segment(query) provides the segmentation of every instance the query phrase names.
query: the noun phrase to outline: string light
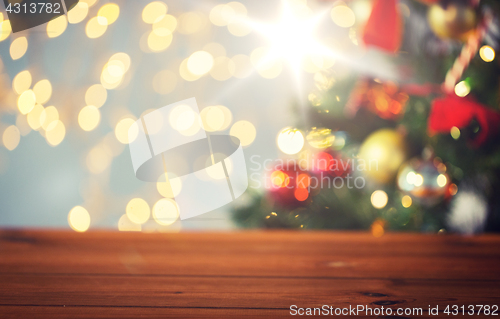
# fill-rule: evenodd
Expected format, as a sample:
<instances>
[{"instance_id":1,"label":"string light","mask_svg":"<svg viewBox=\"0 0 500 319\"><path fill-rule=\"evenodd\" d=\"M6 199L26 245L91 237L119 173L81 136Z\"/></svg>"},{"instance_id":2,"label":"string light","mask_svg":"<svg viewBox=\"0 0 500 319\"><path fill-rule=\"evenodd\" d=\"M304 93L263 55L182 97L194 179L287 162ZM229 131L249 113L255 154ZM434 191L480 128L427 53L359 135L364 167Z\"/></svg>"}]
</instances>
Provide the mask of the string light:
<instances>
[{"instance_id":1,"label":"string light","mask_svg":"<svg viewBox=\"0 0 500 319\"><path fill-rule=\"evenodd\" d=\"M118 230L121 231L141 231L142 228L141 225L134 223L128 218L126 214L125 214L121 216L118 222Z\"/></svg>"},{"instance_id":2,"label":"string light","mask_svg":"<svg viewBox=\"0 0 500 319\"><path fill-rule=\"evenodd\" d=\"M33 91L31 90L26 90L19 96L17 104L18 106L19 111L23 114L27 114L34 108L36 101L36 97Z\"/></svg>"},{"instance_id":3,"label":"string light","mask_svg":"<svg viewBox=\"0 0 500 319\"><path fill-rule=\"evenodd\" d=\"M460 81L455 87L455 94L460 97L464 97L468 95L470 92L470 85L465 81Z\"/></svg>"},{"instance_id":4,"label":"string light","mask_svg":"<svg viewBox=\"0 0 500 319\"><path fill-rule=\"evenodd\" d=\"M247 121L239 121L235 123L234 123L230 130L230 135L233 136L237 137L240 141L242 146L248 146L252 144L256 137L256 131L255 126L251 123Z\"/></svg>"},{"instance_id":5,"label":"string light","mask_svg":"<svg viewBox=\"0 0 500 319\"><path fill-rule=\"evenodd\" d=\"M32 79L31 73L27 70L24 70L19 73L14 77L12 85L14 90L17 94L20 94L27 90L31 87Z\"/></svg>"},{"instance_id":6,"label":"string light","mask_svg":"<svg viewBox=\"0 0 500 319\"><path fill-rule=\"evenodd\" d=\"M101 24L106 25L110 25L114 23L118 18L120 13L120 9L118 5L114 3L107 3L100 8L97 15L98 21Z\"/></svg>"},{"instance_id":7,"label":"string light","mask_svg":"<svg viewBox=\"0 0 500 319\"><path fill-rule=\"evenodd\" d=\"M332 21L336 24L341 27L346 28L352 27L355 23L355 17L354 13L348 6L344 5L338 5L331 9L331 15Z\"/></svg>"},{"instance_id":8,"label":"string light","mask_svg":"<svg viewBox=\"0 0 500 319\"><path fill-rule=\"evenodd\" d=\"M19 144L21 135L19 130L16 126L12 125L8 127L7 127L3 133L2 136L2 141L4 146L10 151L14 150Z\"/></svg>"},{"instance_id":9,"label":"string light","mask_svg":"<svg viewBox=\"0 0 500 319\"><path fill-rule=\"evenodd\" d=\"M179 217L179 210L177 205L174 200L164 198L157 201L153 207L153 217L155 221L159 224L164 226L168 226L174 223Z\"/></svg>"},{"instance_id":10,"label":"string light","mask_svg":"<svg viewBox=\"0 0 500 319\"><path fill-rule=\"evenodd\" d=\"M90 225L91 219L89 214L87 210L81 206L76 206L69 212L68 217L68 222L70 226L74 231L79 232L83 232L87 231Z\"/></svg>"},{"instance_id":11,"label":"string light","mask_svg":"<svg viewBox=\"0 0 500 319\"><path fill-rule=\"evenodd\" d=\"M371 202L374 207L378 209L382 209L383 208L387 205L388 201L388 197L387 193L381 190L376 190L378 191L374 191L371 196Z\"/></svg>"},{"instance_id":12,"label":"string light","mask_svg":"<svg viewBox=\"0 0 500 319\"><path fill-rule=\"evenodd\" d=\"M402 202L402 206L406 208L409 208L412 204L412 198L410 196L406 195L404 197L403 195Z\"/></svg>"},{"instance_id":13,"label":"string light","mask_svg":"<svg viewBox=\"0 0 500 319\"><path fill-rule=\"evenodd\" d=\"M115 128L115 135L119 142L123 144L128 144L133 142L136 138L139 132L139 129L136 124L134 119L130 118L124 118L118 122Z\"/></svg>"},{"instance_id":14,"label":"string light","mask_svg":"<svg viewBox=\"0 0 500 319\"><path fill-rule=\"evenodd\" d=\"M164 3L160 1L155 1L150 3L145 6L142 12L142 20L146 23L151 24L155 23L158 19L164 16L167 12L167 5Z\"/></svg>"},{"instance_id":15,"label":"string light","mask_svg":"<svg viewBox=\"0 0 500 319\"><path fill-rule=\"evenodd\" d=\"M107 24L103 24L99 23L98 17L93 17L87 22L86 29L86 34L89 38L93 39L98 38L104 34L106 32L107 28Z\"/></svg>"},{"instance_id":16,"label":"string light","mask_svg":"<svg viewBox=\"0 0 500 319\"><path fill-rule=\"evenodd\" d=\"M23 57L26 52L28 48L28 42L26 38L27 37L19 37L12 41L10 48L10 55L13 60L17 60Z\"/></svg>"},{"instance_id":17,"label":"string light","mask_svg":"<svg viewBox=\"0 0 500 319\"><path fill-rule=\"evenodd\" d=\"M139 198L135 198L130 200L126 207L126 214L129 219L133 222L137 224L143 224L149 219L150 215L150 207L144 199Z\"/></svg>"},{"instance_id":18,"label":"string light","mask_svg":"<svg viewBox=\"0 0 500 319\"><path fill-rule=\"evenodd\" d=\"M89 4L82 1L79 1L75 6L74 8L69 11L68 11L67 15L68 21L71 24L76 24L82 22L87 16L88 14Z\"/></svg>"},{"instance_id":19,"label":"string light","mask_svg":"<svg viewBox=\"0 0 500 319\"><path fill-rule=\"evenodd\" d=\"M287 127L280 131L278 135L277 140L278 148L284 153L290 155L296 154L300 152L304 146L305 140L303 134L299 130L295 130L290 127Z\"/></svg>"},{"instance_id":20,"label":"string light","mask_svg":"<svg viewBox=\"0 0 500 319\"><path fill-rule=\"evenodd\" d=\"M483 46L482 46L479 52L481 58L486 62L492 62L495 58L495 54L496 56L495 50L491 47L487 45Z\"/></svg>"},{"instance_id":21,"label":"string light","mask_svg":"<svg viewBox=\"0 0 500 319\"><path fill-rule=\"evenodd\" d=\"M66 30L68 22L66 16L62 15L52 20L47 23L46 31L49 38L54 38L59 36Z\"/></svg>"},{"instance_id":22,"label":"string light","mask_svg":"<svg viewBox=\"0 0 500 319\"><path fill-rule=\"evenodd\" d=\"M52 86L49 80L45 79L38 81L34 86L33 89L36 98L36 102L40 104L44 104L50 100L52 93Z\"/></svg>"},{"instance_id":23,"label":"string light","mask_svg":"<svg viewBox=\"0 0 500 319\"><path fill-rule=\"evenodd\" d=\"M66 134L66 129L64 124L59 120L55 121L54 121L48 125L45 135L47 142L52 146L57 146L63 141Z\"/></svg>"},{"instance_id":24,"label":"string light","mask_svg":"<svg viewBox=\"0 0 500 319\"><path fill-rule=\"evenodd\" d=\"M100 112L98 108L92 105L88 105L81 109L78 116L78 122L81 128L85 131L91 131L95 129L99 123L101 117Z\"/></svg>"},{"instance_id":25,"label":"string light","mask_svg":"<svg viewBox=\"0 0 500 319\"><path fill-rule=\"evenodd\" d=\"M0 41L2 41L8 38L10 35L12 31L11 25L9 20L2 20L4 21L0 22Z\"/></svg>"}]
</instances>

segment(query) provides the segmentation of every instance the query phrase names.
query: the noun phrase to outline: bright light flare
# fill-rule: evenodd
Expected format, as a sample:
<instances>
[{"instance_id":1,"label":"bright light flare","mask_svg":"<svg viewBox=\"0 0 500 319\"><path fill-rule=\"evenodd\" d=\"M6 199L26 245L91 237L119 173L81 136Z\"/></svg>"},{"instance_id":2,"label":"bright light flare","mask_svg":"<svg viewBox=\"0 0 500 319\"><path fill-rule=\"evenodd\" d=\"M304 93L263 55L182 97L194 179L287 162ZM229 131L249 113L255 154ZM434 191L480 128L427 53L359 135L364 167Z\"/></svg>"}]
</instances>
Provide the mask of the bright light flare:
<instances>
[{"instance_id":1,"label":"bright light flare","mask_svg":"<svg viewBox=\"0 0 500 319\"><path fill-rule=\"evenodd\" d=\"M270 49L265 59L261 59L261 63L268 63L279 58L285 60L292 69L297 73L301 68L305 59L310 56L333 56L333 52L323 45L316 39L315 34L316 28L327 12L326 11L314 16L309 15L310 9L306 6L293 6L286 1L283 1L283 13L279 22L274 24L264 24L249 20L245 20L253 29L268 38L270 45Z\"/></svg>"}]
</instances>

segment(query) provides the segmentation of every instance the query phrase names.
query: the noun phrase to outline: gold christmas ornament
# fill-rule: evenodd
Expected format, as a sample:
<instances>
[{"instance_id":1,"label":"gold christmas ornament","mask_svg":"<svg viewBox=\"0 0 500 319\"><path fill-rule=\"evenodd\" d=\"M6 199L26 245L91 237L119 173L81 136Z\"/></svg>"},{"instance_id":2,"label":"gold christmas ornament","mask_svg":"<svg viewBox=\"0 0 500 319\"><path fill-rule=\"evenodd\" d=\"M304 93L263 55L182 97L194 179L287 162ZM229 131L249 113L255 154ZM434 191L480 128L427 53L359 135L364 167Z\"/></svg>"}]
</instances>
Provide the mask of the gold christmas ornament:
<instances>
[{"instance_id":1,"label":"gold christmas ornament","mask_svg":"<svg viewBox=\"0 0 500 319\"><path fill-rule=\"evenodd\" d=\"M439 38L446 39L455 39L465 41L474 31L478 23L478 14L475 8L465 3L447 2L442 2L431 5L428 11L428 21L432 30Z\"/></svg>"},{"instance_id":2,"label":"gold christmas ornament","mask_svg":"<svg viewBox=\"0 0 500 319\"><path fill-rule=\"evenodd\" d=\"M359 155L359 161L365 163L365 173L367 177L378 183L387 183L391 181L406 158L406 149L404 136L395 130L391 129L381 129L371 134L363 143L360 148Z\"/></svg>"},{"instance_id":3,"label":"gold christmas ornament","mask_svg":"<svg viewBox=\"0 0 500 319\"><path fill-rule=\"evenodd\" d=\"M306 138L309 144L310 145L315 148L320 149L325 149L332 146L335 140L335 136L332 133L331 129L323 128L314 128L313 130L308 133Z\"/></svg>"}]
</instances>

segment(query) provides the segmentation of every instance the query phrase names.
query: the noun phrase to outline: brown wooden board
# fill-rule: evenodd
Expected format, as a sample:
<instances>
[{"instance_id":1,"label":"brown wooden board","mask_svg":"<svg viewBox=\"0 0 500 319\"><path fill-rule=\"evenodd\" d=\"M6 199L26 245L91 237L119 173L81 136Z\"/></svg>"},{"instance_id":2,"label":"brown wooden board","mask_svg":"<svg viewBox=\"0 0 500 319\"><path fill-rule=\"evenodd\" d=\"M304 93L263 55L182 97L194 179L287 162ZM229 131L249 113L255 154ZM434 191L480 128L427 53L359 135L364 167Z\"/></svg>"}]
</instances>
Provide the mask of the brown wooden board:
<instances>
[{"instance_id":1,"label":"brown wooden board","mask_svg":"<svg viewBox=\"0 0 500 319\"><path fill-rule=\"evenodd\" d=\"M160 233L125 233L98 231L83 233L59 231L24 231L0 230L0 318L64 318L109 318L166 317L195 318L212 317L216 318L289 317L291 304L301 307L319 307L326 305L341 308L352 306L419 308L425 309L421 318L428 317L427 308L439 306L440 316L448 317L443 311L447 305L500 305L500 236L459 237L454 235L388 234L376 239L368 233L330 232L285 232L193 233L168 234Z\"/></svg>"}]
</instances>

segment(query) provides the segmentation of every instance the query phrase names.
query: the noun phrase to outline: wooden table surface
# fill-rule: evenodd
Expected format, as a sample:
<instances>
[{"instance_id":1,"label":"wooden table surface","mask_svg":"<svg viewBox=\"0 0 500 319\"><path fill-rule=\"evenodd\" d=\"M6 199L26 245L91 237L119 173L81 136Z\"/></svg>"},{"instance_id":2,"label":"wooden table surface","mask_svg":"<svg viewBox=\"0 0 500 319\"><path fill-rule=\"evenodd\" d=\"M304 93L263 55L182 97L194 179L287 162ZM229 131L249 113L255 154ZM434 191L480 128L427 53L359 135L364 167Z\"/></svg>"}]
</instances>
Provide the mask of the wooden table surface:
<instances>
[{"instance_id":1,"label":"wooden table surface","mask_svg":"<svg viewBox=\"0 0 500 319\"><path fill-rule=\"evenodd\" d=\"M443 313L447 305L500 305L500 236L461 237L453 235L389 234L377 239L367 233L329 232L270 232L150 234L143 233L40 231L28 230L24 231L0 230L0 318L123 318L156 317L197 318L212 317L219 318L290 317L290 306L307 307L319 307L329 305L340 308L359 305L372 307L411 308L424 308L423 318L432 317L426 312L429 306L439 306L440 316L453 317Z\"/></svg>"}]
</instances>

